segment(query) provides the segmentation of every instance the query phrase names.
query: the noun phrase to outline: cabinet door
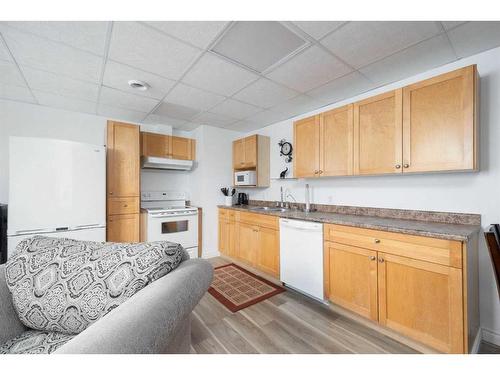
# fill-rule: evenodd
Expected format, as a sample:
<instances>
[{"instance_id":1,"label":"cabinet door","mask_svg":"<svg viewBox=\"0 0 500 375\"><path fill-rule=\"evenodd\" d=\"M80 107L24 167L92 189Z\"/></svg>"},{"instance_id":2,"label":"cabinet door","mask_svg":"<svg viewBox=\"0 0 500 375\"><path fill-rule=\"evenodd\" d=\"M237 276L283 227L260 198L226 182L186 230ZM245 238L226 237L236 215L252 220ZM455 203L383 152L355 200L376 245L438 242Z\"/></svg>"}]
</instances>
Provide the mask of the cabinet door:
<instances>
[{"instance_id":1,"label":"cabinet door","mask_svg":"<svg viewBox=\"0 0 500 375\"><path fill-rule=\"evenodd\" d=\"M341 176L353 174L353 105L349 105L320 114L320 176Z\"/></svg>"},{"instance_id":2,"label":"cabinet door","mask_svg":"<svg viewBox=\"0 0 500 375\"><path fill-rule=\"evenodd\" d=\"M116 197L139 196L140 168L140 143L139 127L134 125L120 123L108 121L107 158L107 183L108 197Z\"/></svg>"},{"instance_id":3,"label":"cabinet door","mask_svg":"<svg viewBox=\"0 0 500 375\"><path fill-rule=\"evenodd\" d=\"M279 231L263 227L260 227L258 233L259 237L257 251L257 267L263 271L275 277L279 278L280 271L279 264L280 266L279 250Z\"/></svg>"},{"instance_id":4,"label":"cabinet door","mask_svg":"<svg viewBox=\"0 0 500 375\"><path fill-rule=\"evenodd\" d=\"M474 65L448 73L408 86L403 89L403 172L415 172L461 170L469 170L476 169L476 133L475 110L476 70Z\"/></svg>"},{"instance_id":5,"label":"cabinet door","mask_svg":"<svg viewBox=\"0 0 500 375\"><path fill-rule=\"evenodd\" d=\"M379 320L381 324L400 332L434 348L444 352L455 353L464 353L464 325L462 285L462 270L460 269L412 259L383 253L379 253L378 271L379 303Z\"/></svg>"},{"instance_id":6,"label":"cabinet door","mask_svg":"<svg viewBox=\"0 0 500 375\"><path fill-rule=\"evenodd\" d=\"M396 173L401 173L402 167L402 89L396 90L373 97L354 104L354 174L366 175Z\"/></svg>"},{"instance_id":7,"label":"cabinet door","mask_svg":"<svg viewBox=\"0 0 500 375\"><path fill-rule=\"evenodd\" d=\"M241 223L239 225L238 257L242 260L254 266L256 262L256 253L258 238L258 228L252 225Z\"/></svg>"},{"instance_id":8,"label":"cabinet door","mask_svg":"<svg viewBox=\"0 0 500 375\"><path fill-rule=\"evenodd\" d=\"M320 132L319 115L310 117L294 122L294 149L295 153L294 164L294 177L319 177L320 164L319 163L319 146Z\"/></svg>"},{"instance_id":9,"label":"cabinet door","mask_svg":"<svg viewBox=\"0 0 500 375\"><path fill-rule=\"evenodd\" d=\"M255 168L257 165L257 135L255 135L244 138L244 166L247 168Z\"/></svg>"},{"instance_id":10,"label":"cabinet door","mask_svg":"<svg viewBox=\"0 0 500 375\"><path fill-rule=\"evenodd\" d=\"M227 226L227 255L234 258L237 254L236 249L236 242L237 244L236 235L237 235L236 231L237 225L236 227L236 222L233 220L228 220L226 224Z\"/></svg>"},{"instance_id":11,"label":"cabinet door","mask_svg":"<svg viewBox=\"0 0 500 375\"><path fill-rule=\"evenodd\" d=\"M187 138L181 137L171 136L172 150L172 158L176 159L189 160L194 160L194 154L195 140Z\"/></svg>"},{"instance_id":12,"label":"cabinet door","mask_svg":"<svg viewBox=\"0 0 500 375\"><path fill-rule=\"evenodd\" d=\"M139 242L139 214L129 214L125 215L112 215L108 217L107 224L107 241L112 242Z\"/></svg>"},{"instance_id":13,"label":"cabinet door","mask_svg":"<svg viewBox=\"0 0 500 375\"><path fill-rule=\"evenodd\" d=\"M220 252L225 255L228 255L228 241L227 243L228 235L228 228L226 219L224 218L219 217L218 233L219 249Z\"/></svg>"},{"instance_id":14,"label":"cabinet door","mask_svg":"<svg viewBox=\"0 0 500 375\"><path fill-rule=\"evenodd\" d=\"M159 134L143 132L142 135L142 155L145 156L159 157L170 158L172 153L172 139L170 136Z\"/></svg>"},{"instance_id":15,"label":"cabinet door","mask_svg":"<svg viewBox=\"0 0 500 375\"><path fill-rule=\"evenodd\" d=\"M332 302L344 307L370 319L374 320L378 320L377 282L377 252L361 248L329 242L325 242L325 261L324 261L326 281L325 286L327 297Z\"/></svg>"},{"instance_id":16,"label":"cabinet door","mask_svg":"<svg viewBox=\"0 0 500 375\"><path fill-rule=\"evenodd\" d=\"M245 167L245 154L244 143L244 139L239 139L234 141L233 142L233 168L236 169L240 169Z\"/></svg>"}]
</instances>

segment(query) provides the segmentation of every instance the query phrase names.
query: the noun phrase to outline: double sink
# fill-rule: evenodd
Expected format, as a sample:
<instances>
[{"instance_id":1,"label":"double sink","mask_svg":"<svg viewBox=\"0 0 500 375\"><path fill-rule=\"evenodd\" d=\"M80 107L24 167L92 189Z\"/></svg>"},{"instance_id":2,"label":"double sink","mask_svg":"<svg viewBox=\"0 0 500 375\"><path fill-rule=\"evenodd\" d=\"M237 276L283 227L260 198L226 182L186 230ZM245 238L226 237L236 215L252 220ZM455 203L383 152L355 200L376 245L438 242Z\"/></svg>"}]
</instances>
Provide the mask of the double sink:
<instances>
[{"instance_id":1,"label":"double sink","mask_svg":"<svg viewBox=\"0 0 500 375\"><path fill-rule=\"evenodd\" d=\"M248 210L259 212L287 212L292 210L288 208L277 207L259 206L257 207L248 208L250 209Z\"/></svg>"}]
</instances>

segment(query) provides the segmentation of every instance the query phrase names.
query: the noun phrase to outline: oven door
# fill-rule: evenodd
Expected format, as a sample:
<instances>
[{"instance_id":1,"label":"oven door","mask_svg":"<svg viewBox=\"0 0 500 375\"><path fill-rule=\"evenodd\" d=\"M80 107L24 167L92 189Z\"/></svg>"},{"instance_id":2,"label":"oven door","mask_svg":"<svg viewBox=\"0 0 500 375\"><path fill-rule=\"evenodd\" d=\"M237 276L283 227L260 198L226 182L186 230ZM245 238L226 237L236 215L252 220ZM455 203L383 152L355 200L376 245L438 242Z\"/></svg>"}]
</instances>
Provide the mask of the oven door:
<instances>
[{"instance_id":1,"label":"oven door","mask_svg":"<svg viewBox=\"0 0 500 375\"><path fill-rule=\"evenodd\" d=\"M195 247L198 246L198 215L196 211L191 214L176 215L168 216L164 216L157 214L149 214L147 220L148 220L147 229L147 241L167 241L179 243L185 248Z\"/></svg>"}]
</instances>

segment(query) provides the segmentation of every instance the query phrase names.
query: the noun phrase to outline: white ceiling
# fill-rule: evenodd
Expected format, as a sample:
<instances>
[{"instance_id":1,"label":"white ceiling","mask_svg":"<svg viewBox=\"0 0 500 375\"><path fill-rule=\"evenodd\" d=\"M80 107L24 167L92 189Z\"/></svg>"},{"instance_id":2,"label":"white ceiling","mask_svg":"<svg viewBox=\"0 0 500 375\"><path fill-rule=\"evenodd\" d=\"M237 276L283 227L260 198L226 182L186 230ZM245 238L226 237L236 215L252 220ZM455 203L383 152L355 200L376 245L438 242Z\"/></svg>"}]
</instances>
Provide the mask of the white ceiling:
<instances>
[{"instance_id":1,"label":"white ceiling","mask_svg":"<svg viewBox=\"0 0 500 375\"><path fill-rule=\"evenodd\" d=\"M250 131L353 96L374 88L500 45L500 22L387 22L302 21L292 22L229 22L169 21L165 22L0 22L0 98L104 116L139 123L170 125L177 129L191 130L203 124L243 131ZM146 81L150 87L146 92L130 88L127 83L131 79Z\"/></svg>"}]
</instances>

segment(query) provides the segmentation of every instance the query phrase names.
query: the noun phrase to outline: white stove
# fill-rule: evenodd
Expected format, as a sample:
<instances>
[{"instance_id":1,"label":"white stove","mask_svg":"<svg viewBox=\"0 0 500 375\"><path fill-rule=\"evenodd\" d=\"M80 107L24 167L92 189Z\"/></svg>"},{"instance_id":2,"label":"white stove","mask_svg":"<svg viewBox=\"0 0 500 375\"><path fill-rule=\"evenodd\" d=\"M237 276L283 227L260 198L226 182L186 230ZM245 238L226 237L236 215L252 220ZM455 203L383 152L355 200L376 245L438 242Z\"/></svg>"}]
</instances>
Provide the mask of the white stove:
<instances>
[{"instance_id":1,"label":"white stove","mask_svg":"<svg viewBox=\"0 0 500 375\"><path fill-rule=\"evenodd\" d=\"M186 249L192 258L198 258L198 209L194 207L186 206L187 195L183 192L175 191L145 191L141 193L141 216L143 232L143 241L167 241L179 243Z\"/></svg>"}]
</instances>

